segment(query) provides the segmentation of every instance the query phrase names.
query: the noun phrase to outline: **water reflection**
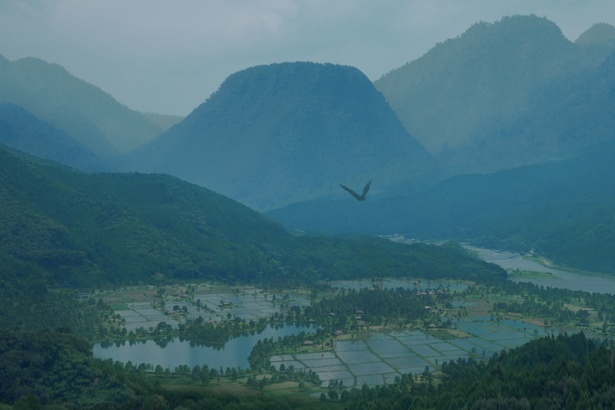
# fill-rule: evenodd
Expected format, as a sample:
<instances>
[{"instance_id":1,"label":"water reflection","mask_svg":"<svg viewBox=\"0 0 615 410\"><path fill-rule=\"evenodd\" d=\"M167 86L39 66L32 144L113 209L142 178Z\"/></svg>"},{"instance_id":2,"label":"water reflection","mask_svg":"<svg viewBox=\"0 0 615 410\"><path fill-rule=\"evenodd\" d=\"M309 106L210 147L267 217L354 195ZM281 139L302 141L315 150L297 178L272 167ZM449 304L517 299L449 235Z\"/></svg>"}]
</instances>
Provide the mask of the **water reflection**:
<instances>
[{"instance_id":1,"label":"water reflection","mask_svg":"<svg viewBox=\"0 0 615 410\"><path fill-rule=\"evenodd\" d=\"M304 326L289 325L278 327L269 326L261 333L240 336L227 342L222 348L200 346L177 337L172 338L137 342L97 343L93 349L94 358L111 359L125 363L129 361L136 364L144 363L150 364L154 367L158 365L172 370L181 365L186 365L190 367L207 365L211 368L232 367L245 369L249 368L248 358L253 348L259 340L282 337L290 335L296 335L302 332L315 332L315 326Z\"/></svg>"}]
</instances>

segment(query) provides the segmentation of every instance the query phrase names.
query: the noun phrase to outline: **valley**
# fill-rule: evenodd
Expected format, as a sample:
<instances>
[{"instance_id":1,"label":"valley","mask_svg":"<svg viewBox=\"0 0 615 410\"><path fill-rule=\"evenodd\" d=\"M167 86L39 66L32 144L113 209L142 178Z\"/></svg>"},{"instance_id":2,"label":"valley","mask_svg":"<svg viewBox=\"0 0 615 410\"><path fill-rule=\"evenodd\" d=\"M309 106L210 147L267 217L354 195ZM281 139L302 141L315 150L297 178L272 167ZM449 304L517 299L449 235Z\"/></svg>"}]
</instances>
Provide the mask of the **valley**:
<instances>
[{"instance_id":1,"label":"valley","mask_svg":"<svg viewBox=\"0 0 615 410\"><path fill-rule=\"evenodd\" d=\"M310 61L268 62L266 57L227 76L218 89L184 117L135 111L62 67L32 56L11 61L0 54L0 408L219 409L333 408L444 409L615 408L615 140L615 26L595 23L573 41L552 21L532 14L473 24L459 36L434 45L426 54L374 80L354 66Z\"/></svg>"},{"instance_id":2,"label":"valley","mask_svg":"<svg viewBox=\"0 0 615 410\"><path fill-rule=\"evenodd\" d=\"M588 336L607 340L615 336L615 311L608 305L614 296L562 289L554 296L550 289L516 281L546 279L540 272L525 270L524 275L496 285L456 280L429 280L417 278L380 278L322 283L314 288L300 288L283 291L242 286L232 287L205 283L168 286L156 289L149 287L127 288L101 292L94 295L113 305L119 322L105 325L128 330L115 333L115 340L94 345L94 356L140 369L168 387L182 385L186 388L208 390L222 385L237 384L243 389L304 396L324 394L335 403L344 391L391 384L405 375L412 375L419 382L441 379L442 364L461 359L487 360L501 351L514 349L538 338L582 332ZM381 293L420 299L420 312L405 316L369 310L369 299ZM229 328L225 344L189 335L180 329L187 323L204 320L208 326ZM509 273L527 266L527 260L481 248L479 253L501 260L506 259ZM345 310L344 301L349 292L354 295L365 294L364 305L353 303L351 311ZM341 309L319 309L319 306L337 306ZM615 278L610 278L610 289L615 290ZM566 288L567 280L563 278L561 287ZM210 373L203 377L204 368Z\"/></svg>"}]
</instances>

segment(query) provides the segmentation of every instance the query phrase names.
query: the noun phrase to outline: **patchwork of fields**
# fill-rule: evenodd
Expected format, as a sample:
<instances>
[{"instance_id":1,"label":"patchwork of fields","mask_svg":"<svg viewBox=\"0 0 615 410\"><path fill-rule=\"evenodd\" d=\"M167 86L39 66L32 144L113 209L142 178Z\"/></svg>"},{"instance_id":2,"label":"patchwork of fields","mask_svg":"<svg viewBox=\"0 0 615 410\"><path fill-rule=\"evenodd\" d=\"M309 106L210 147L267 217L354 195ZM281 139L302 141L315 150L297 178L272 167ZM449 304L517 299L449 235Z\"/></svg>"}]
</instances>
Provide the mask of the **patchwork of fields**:
<instances>
[{"instance_id":1,"label":"patchwork of fields","mask_svg":"<svg viewBox=\"0 0 615 410\"><path fill-rule=\"evenodd\" d=\"M361 340L335 341L332 352L288 354L271 357L271 362L278 369L287 369L292 365L296 370L311 369L317 373L325 386L333 379L340 381L347 387L360 387L364 384L375 385L392 382L395 377L404 373L421 374L427 369L432 371L444 362L475 356L487 358L502 350L520 346L537 337L541 337L547 334L544 328L521 321L506 320L499 322L492 322L489 316L461 319L457 325L458 329L473 336L464 338L440 339L419 330L394 331L389 333L375 333Z\"/></svg>"}]
</instances>

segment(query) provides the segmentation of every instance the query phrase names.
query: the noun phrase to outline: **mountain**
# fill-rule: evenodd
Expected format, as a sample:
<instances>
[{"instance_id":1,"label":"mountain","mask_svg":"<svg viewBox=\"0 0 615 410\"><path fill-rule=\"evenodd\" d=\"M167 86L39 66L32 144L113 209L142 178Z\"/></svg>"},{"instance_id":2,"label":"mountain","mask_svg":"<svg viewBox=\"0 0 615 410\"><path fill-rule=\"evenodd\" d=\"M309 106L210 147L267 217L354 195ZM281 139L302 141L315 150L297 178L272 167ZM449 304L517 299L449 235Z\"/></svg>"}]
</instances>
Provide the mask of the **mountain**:
<instances>
[{"instance_id":1,"label":"mountain","mask_svg":"<svg viewBox=\"0 0 615 410\"><path fill-rule=\"evenodd\" d=\"M236 73L227 78L216 93L187 117L156 140L138 150L130 159L131 169L168 173L206 187L261 210L306 199L340 192L339 183L359 188L373 178L372 190L377 190L405 179L425 178L433 168L433 160L423 147L409 135L385 101L364 74L354 68L329 64L299 63L283 63L250 68Z\"/></svg>"},{"instance_id":2,"label":"mountain","mask_svg":"<svg viewBox=\"0 0 615 410\"><path fill-rule=\"evenodd\" d=\"M0 294L4 299L13 294L12 288L43 289L48 286L94 287L110 284L162 283L181 280L217 280L229 283L240 282L283 284L312 282L317 280L359 277L414 275L428 278L443 275L474 278L478 275L502 277L503 271L461 252L458 246L408 246L373 237L350 237L292 236L277 223L237 202L208 190L166 175L154 174L86 174L66 167L28 159L25 155L18 157L0 148L0 280ZM451 274L451 266L462 266L454 270Z\"/></svg>"},{"instance_id":3,"label":"mountain","mask_svg":"<svg viewBox=\"0 0 615 410\"><path fill-rule=\"evenodd\" d=\"M168 130L170 128L183 120L183 117L174 115L162 114L156 113L152 113L146 112L148 113L141 113L147 118L161 130L161 133Z\"/></svg>"},{"instance_id":4,"label":"mountain","mask_svg":"<svg viewBox=\"0 0 615 410\"><path fill-rule=\"evenodd\" d=\"M603 23L597 23L580 35L575 42L576 44L594 46L603 46L613 49L615 46L615 27L609 24Z\"/></svg>"},{"instance_id":5,"label":"mountain","mask_svg":"<svg viewBox=\"0 0 615 410\"><path fill-rule=\"evenodd\" d=\"M421 239L454 239L488 247L526 252L534 251L558 263L581 269L615 274L615 256L611 247L615 240L615 181L612 177L615 173L615 141L609 141L588 149L575 158L504 170L491 174L458 175L440 182L432 187L409 195L399 194L379 195L353 207L342 201L320 200L295 204L266 213L289 228L317 232L358 232L384 234L402 234Z\"/></svg>"},{"instance_id":6,"label":"mountain","mask_svg":"<svg viewBox=\"0 0 615 410\"><path fill-rule=\"evenodd\" d=\"M10 104L0 104L0 144L37 156L44 159L48 159L80 169L90 171L102 171L106 166L93 152L62 131L50 124L35 117L21 107Z\"/></svg>"},{"instance_id":7,"label":"mountain","mask_svg":"<svg viewBox=\"0 0 615 410\"><path fill-rule=\"evenodd\" d=\"M614 136L613 132L606 134L587 132L571 138L566 125L574 124L576 129L609 129L612 124L612 111L605 109L591 116L566 120L564 125L559 121L577 112L584 102L576 97L589 97L586 88L597 89L602 65L615 48L611 41L610 26L593 27L574 44L566 39L559 28L549 20L533 16L512 16L494 23L477 23L460 36L437 45L420 58L386 74L375 83L406 127L439 161L449 174L464 172L484 172L565 157L578 150ZM591 106L601 104L590 99Z\"/></svg>"},{"instance_id":8,"label":"mountain","mask_svg":"<svg viewBox=\"0 0 615 410\"><path fill-rule=\"evenodd\" d=\"M48 122L72 137L100 157L105 158L128 152L141 145L152 140L163 132L163 127L159 126L142 114L125 107L108 94L96 87L73 76L59 65L51 64L35 58L26 58L11 62L0 55L0 103L8 103L21 106L38 118Z\"/></svg>"}]
</instances>

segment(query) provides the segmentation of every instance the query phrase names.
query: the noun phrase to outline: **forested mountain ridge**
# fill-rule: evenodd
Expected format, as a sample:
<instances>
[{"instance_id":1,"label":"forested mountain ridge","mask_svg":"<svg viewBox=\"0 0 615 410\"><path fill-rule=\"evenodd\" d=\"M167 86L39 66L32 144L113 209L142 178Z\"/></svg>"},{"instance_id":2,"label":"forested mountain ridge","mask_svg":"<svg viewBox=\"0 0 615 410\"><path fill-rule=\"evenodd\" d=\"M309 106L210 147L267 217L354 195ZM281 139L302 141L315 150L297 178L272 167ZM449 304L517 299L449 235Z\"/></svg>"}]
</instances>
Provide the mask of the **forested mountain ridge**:
<instances>
[{"instance_id":1,"label":"forested mountain ridge","mask_svg":"<svg viewBox=\"0 0 615 410\"><path fill-rule=\"evenodd\" d=\"M38 157L55 161L86 171L99 171L106 168L104 162L89 149L61 130L48 123L37 118L21 107L9 103L0 105L0 143L20 151L27 152Z\"/></svg>"},{"instance_id":2,"label":"forested mountain ridge","mask_svg":"<svg viewBox=\"0 0 615 410\"><path fill-rule=\"evenodd\" d=\"M129 160L128 169L168 173L209 188L261 210L300 200L339 192L339 183L361 187L372 178L376 190L406 179L418 179L432 172L433 164L431 156L409 135L373 84L358 69L330 64L298 63L283 63L249 68L229 76L216 93L181 122L153 142L137 151Z\"/></svg>"},{"instance_id":3,"label":"forested mountain ridge","mask_svg":"<svg viewBox=\"0 0 615 410\"><path fill-rule=\"evenodd\" d=\"M600 27L588 30L589 34L577 44L569 41L555 24L545 18L533 16L505 17L496 23L476 23L460 36L436 45L422 57L386 74L375 83L406 127L439 161L449 174L463 172L485 172L565 157L583 148L614 136L598 132L612 127L612 98L606 100L598 91L600 82L601 65L615 49L615 43L610 42L608 28L599 33ZM580 110L594 115L588 116L578 115Z\"/></svg>"},{"instance_id":4,"label":"forested mountain ridge","mask_svg":"<svg viewBox=\"0 0 615 410\"><path fill-rule=\"evenodd\" d=\"M278 224L239 203L208 190L172 177L158 174L87 174L56 165L46 165L19 158L0 148L0 212L3 216L0 226L0 257L4 259L3 279L12 286L22 282L68 287L100 286L107 284L153 283L177 280L217 280L227 282L298 283L324 279L405 275L474 277L483 275L499 278L506 276L501 269L465 255L455 247L406 246L371 237L361 238L293 237ZM28 272L29 279L19 277L21 271Z\"/></svg>"},{"instance_id":5,"label":"forested mountain ridge","mask_svg":"<svg viewBox=\"0 0 615 410\"><path fill-rule=\"evenodd\" d=\"M30 57L18 60L12 62L0 55L0 103L9 103L20 106L40 119L50 123L75 139L99 156L104 158L127 152L155 138L163 132L163 127L157 125L141 113L134 111L119 103L110 95L90 84L73 76L61 66Z\"/></svg>"}]
</instances>

